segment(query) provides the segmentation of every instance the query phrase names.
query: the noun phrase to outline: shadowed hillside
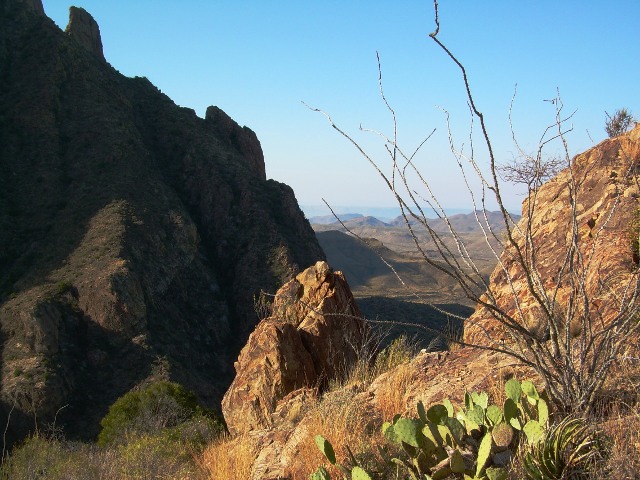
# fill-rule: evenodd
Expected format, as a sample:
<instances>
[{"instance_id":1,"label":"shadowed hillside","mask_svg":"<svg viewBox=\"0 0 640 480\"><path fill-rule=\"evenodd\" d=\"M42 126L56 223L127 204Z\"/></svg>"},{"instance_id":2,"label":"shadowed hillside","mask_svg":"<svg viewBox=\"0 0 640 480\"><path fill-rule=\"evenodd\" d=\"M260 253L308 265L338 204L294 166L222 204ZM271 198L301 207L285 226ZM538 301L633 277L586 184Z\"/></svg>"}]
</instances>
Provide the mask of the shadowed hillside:
<instances>
[{"instance_id":1,"label":"shadowed hillside","mask_svg":"<svg viewBox=\"0 0 640 480\"><path fill-rule=\"evenodd\" d=\"M452 288L452 283L434 268L406 254L398 253L388 248L381 242L374 238L364 238L365 243L354 237L339 231L332 230L315 233L332 266L344 272L354 292L361 296L366 295L407 296L411 293L401 284L382 258L389 262L410 288L432 296L438 290Z\"/></svg>"},{"instance_id":2,"label":"shadowed hillside","mask_svg":"<svg viewBox=\"0 0 640 480\"><path fill-rule=\"evenodd\" d=\"M241 127L217 107L209 107L205 120L197 117L193 110L178 107L145 78L125 78L104 60L97 24L85 10L73 9L66 33L44 15L40 2L0 1L0 316L2 339L2 402L7 413L13 407L7 440L21 437L33 424L34 413L40 422L49 422L60 407L68 405L57 418L69 436L93 436L108 405L129 389L151 378L165 377L182 383L213 407L231 381L233 360L258 320L253 310L253 296L261 290L273 291L296 272L324 256L289 187L266 178L262 150L255 134L248 127Z\"/></svg>"}]
</instances>

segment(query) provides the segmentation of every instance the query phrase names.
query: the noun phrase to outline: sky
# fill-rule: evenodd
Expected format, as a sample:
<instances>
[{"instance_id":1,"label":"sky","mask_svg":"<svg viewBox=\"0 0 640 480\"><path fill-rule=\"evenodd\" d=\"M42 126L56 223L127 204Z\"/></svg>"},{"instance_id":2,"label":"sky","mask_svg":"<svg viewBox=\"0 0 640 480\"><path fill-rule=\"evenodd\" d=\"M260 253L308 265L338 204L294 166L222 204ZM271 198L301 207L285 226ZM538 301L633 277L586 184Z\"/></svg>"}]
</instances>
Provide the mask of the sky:
<instances>
[{"instance_id":1,"label":"sky","mask_svg":"<svg viewBox=\"0 0 640 480\"><path fill-rule=\"evenodd\" d=\"M256 131L265 155L267 177L289 184L306 212L321 213L312 206L322 205L324 199L339 211L394 206L395 201L377 172L348 140L332 129L324 116L306 107L304 103L328 113L337 125L354 138L386 173L390 172L389 157L378 132L392 137L395 125L379 94L377 53L380 57L384 92L396 115L399 144L410 153L435 129L414 161L444 207L470 210L473 206L450 146L446 111L455 150L469 152L470 138L474 140L474 157L485 170L488 156L480 141L478 122L471 124L465 88L458 68L427 34L434 30L434 10L432 1L288 0L152 0L42 0L46 13L64 30L71 4L88 10L99 24L106 61L126 76L145 76L178 105L192 108L202 117L210 104L218 106L239 123ZM466 67L477 108L483 112L498 163L510 162L522 152L533 154L546 127L554 122L556 113L552 99L561 94L564 115L574 114L565 125L571 130L566 137L571 157L604 140L605 113L625 106L640 118L640 99L638 94L640 31L640 1L616 1L506 1L439 0L440 38ZM507 184L502 192L509 210L519 212L524 192ZM549 155L561 155L563 150L557 141L547 145ZM513 143L510 122L514 128L519 147ZM478 194L477 183L471 181L472 189ZM508 117L513 98L512 121ZM465 160L462 168L471 173Z\"/></svg>"}]
</instances>

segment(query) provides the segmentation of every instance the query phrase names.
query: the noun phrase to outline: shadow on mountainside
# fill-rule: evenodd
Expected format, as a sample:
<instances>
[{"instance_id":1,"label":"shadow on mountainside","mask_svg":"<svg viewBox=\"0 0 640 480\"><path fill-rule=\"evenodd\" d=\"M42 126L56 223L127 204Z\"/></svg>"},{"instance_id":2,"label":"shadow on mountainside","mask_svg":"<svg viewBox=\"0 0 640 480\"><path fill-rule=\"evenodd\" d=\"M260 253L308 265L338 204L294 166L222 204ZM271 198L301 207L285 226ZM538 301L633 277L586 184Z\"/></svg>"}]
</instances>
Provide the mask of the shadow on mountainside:
<instances>
[{"instance_id":1,"label":"shadow on mountainside","mask_svg":"<svg viewBox=\"0 0 640 480\"><path fill-rule=\"evenodd\" d=\"M380 296L357 298L357 303L364 316L383 332L388 333L384 343L386 345L402 334L415 338L421 348L432 350L446 349L446 342L439 338L436 332L428 331L422 328L382 323L375 323L376 321L409 323L419 325L442 332L455 338L461 337L463 332L463 321L454 317L443 314L431 306L397 298L391 298ZM473 308L464 305L451 303L453 304L436 304L437 308L455 315L466 318L474 312Z\"/></svg>"}]
</instances>

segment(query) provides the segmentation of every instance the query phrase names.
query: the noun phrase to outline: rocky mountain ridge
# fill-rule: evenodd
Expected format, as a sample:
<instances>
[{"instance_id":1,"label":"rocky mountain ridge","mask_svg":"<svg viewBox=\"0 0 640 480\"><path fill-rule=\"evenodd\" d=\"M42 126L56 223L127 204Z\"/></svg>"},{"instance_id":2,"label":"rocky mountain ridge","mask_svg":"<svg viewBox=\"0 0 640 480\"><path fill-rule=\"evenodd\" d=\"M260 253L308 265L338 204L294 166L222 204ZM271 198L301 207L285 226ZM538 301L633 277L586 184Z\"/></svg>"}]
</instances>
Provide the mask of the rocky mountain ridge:
<instances>
[{"instance_id":1,"label":"rocky mountain ridge","mask_svg":"<svg viewBox=\"0 0 640 480\"><path fill-rule=\"evenodd\" d=\"M8 425L7 442L19 439L34 427L34 416L42 426L56 417L69 437L93 437L109 404L131 388L155 378L176 380L195 392L208 406L216 406L233 378L232 362L257 322L253 299L262 290L272 292L302 269L325 257L289 186L266 179L263 152L254 131L238 125L218 107L210 107L204 120L191 109L178 107L145 78L125 78L103 59L98 25L84 10L71 8L70 24L64 33L46 15L39 0L0 0L0 228L1 424Z\"/></svg>"},{"instance_id":2,"label":"rocky mountain ridge","mask_svg":"<svg viewBox=\"0 0 640 480\"><path fill-rule=\"evenodd\" d=\"M504 228L502 214L497 211L485 211L479 210L474 212L449 214L447 219L452 228L459 233L468 232L481 232L481 225L499 231ZM338 216L344 225L350 229L356 229L364 227L405 227L404 217L399 216L390 220L382 220L376 217L354 213L340 214ZM311 217L309 220L316 231L325 231L332 229L345 230L340 223L333 215ZM449 233L449 226L444 218L434 218L429 221L430 227L439 233ZM521 219L520 215L512 214L512 219L515 223Z\"/></svg>"}]
</instances>

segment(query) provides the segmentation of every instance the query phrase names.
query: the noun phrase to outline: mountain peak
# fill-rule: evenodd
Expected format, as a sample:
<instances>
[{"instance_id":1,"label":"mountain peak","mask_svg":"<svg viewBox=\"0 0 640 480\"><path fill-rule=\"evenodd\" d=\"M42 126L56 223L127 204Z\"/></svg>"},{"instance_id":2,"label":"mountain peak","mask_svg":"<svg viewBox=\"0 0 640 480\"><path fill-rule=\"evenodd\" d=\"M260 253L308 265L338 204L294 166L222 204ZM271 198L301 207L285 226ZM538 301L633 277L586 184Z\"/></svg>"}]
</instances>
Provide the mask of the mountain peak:
<instances>
[{"instance_id":1,"label":"mountain peak","mask_svg":"<svg viewBox=\"0 0 640 480\"><path fill-rule=\"evenodd\" d=\"M205 118L221 136L228 139L229 143L239 150L249 161L253 166L261 179L266 180L266 176L264 156L260 143L255 133L251 129L246 126L242 127L217 106L209 106L206 111Z\"/></svg>"},{"instance_id":2,"label":"mountain peak","mask_svg":"<svg viewBox=\"0 0 640 480\"><path fill-rule=\"evenodd\" d=\"M87 11L82 8L71 6L69 10L69 22L65 30L65 33L76 40L83 48L92 53L100 59L106 61L103 53L103 49L99 27L97 23L91 15ZM28 0L32 3L39 3L39 0Z\"/></svg>"}]
</instances>

